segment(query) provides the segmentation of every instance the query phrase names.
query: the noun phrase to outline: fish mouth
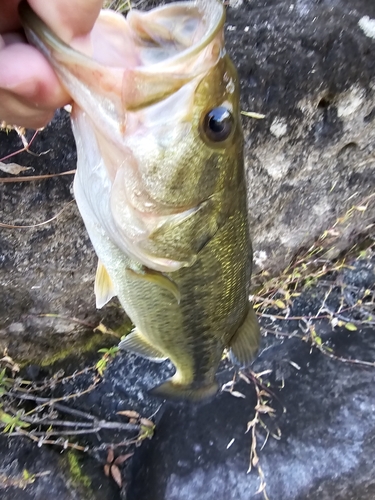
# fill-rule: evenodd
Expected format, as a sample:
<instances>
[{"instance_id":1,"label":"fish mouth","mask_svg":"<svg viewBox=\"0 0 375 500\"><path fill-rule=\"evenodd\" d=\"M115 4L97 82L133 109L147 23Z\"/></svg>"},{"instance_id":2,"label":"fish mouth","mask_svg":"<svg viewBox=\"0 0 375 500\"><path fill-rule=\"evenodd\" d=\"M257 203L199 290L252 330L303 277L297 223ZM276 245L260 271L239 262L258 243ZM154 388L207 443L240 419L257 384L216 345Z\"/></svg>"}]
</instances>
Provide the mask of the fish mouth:
<instances>
[{"instance_id":1,"label":"fish mouth","mask_svg":"<svg viewBox=\"0 0 375 500\"><path fill-rule=\"evenodd\" d=\"M163 6L153 10L154 18L149 15L146 23L147 14L136 11L130 11L127 20L134 34L145 44L155 48L164 47L165 51L158 56L163 56L159 62L156 59L149 61L157 72L160 65L180 63L185 61L199 52L213 41L224 25L225 16L223 7L215 1L200 0L193 2L181 2L172 6ZM168 18L179 19L179 22L168 22ZM146 58L143 65L148 65Z\"/></svg>"},{"instance_id":2,"label":"fish mouth","mask_svg":"<svg viewBox=\"0 0 375 500\"><path fill-rule=\"evenodd\" d=\"M225 17L224 6L217 0L200 0L176 3L159 7L148 12L130 11L126 19L111 11L103 10L90 33L91 49L84 53L75 48L76 43L73 39L70 45L53 32L41 18L35 13L26 0L22 0L19 6L19 14L27 36L31 43L39 48L59 72L58 64L75 65L86 68L91 76L94 74L103 87L109 91L116 92L120 83L114 85L102 73L109 68L123 72L122 103L127 110L134 110L147 105L171 94L201 73L206 73L208 67L212 67L224 53L223 28ZM68 93L75 97L67 86ZM138 92L134 92L134 87L139 87ZM127 84L130 80L133 88ZM143 85L138 84L141 78Z\"/></svg>"},{"instance_id":3,"label":"fish mouth","mask_svg":"<svg viewBox=\"0 0 375 500\"><path fill-rule=\"evenodd\" d=\"M126 19L115 12L102 10L90 34L90 43L85 44L86 53L79 50L83 47L73 40L68 44L49 28L45 22L35 13L26 0L22 0L19 5L19 14L28 40L42 52L55 70L61 82L75 103L79 103L93 123L99 124L101 133L119 145L132 124L130 115L151 105L165 100L190 82L194 86L194 81L199 81L225 54L223 31L225 12L223 5L217 0L200 0L170 4L146 12L130 11Z\"/></svg>"},{"instance_id":4,"label":"fish mouth","mask_svg":"<svg viewBox=\"0 0 375 500\"><path fill-rule=\"evenodd\" d=\"M124 30L123 41L130 42L129 52L134 51L139 55L140 50L150 51L145 56L138 59L138 65L145 66L162 64L179 62L200 51L211 42L222 28L225 20L225 13L222 4L216 0L196 0L175 3L158 7L149 12L130 10L126 18L122 22ZM62 52L68 52L71 58L93 54L84 54L70 46L51 30L48 26L34 11L26 0L22 0L19 5L19 14L24 27L29 35L38 37L47 47ZM110 25L119 24L119 15L111 11L103 9L93 29L94 38L98 29L106 28ZM114 43L120 41L111 39L109 43ZM154 52L154 58L147 59ZM102 39L101 44L109 42ZM114 65L109 61L108 66ZM164 48L164 52L157 50ZM91 62L89 57L86 62ZM100 62L100 56L96 59Z\"/></svg>"}]
</instances>

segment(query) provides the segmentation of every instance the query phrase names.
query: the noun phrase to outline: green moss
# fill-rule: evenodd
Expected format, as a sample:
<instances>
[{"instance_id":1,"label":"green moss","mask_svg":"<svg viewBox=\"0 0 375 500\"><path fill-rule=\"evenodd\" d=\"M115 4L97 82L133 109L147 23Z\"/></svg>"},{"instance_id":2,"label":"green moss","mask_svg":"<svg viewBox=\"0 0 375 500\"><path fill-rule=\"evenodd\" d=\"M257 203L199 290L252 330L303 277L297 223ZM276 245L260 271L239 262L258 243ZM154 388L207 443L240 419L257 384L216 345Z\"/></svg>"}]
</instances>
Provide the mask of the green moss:
<instances>
[{"instance_id":1,"label":"green moss","mask_svg":"<svg viewBox=\"0 0 375 500\"><path fill-rule=\"evenodd\" d=\"M108 329L103 325L102 329L93 333L91 332L69 336L62 336L59 342L48 342L47 345L35 345L24 351L27 354L21 355L16 360L21 368L33 364L43 367L50 367L70 357L81 357L86 354L91 353L95 353L101 348L109 348L118 343L121 337L129 333L133 327L131 321L127 320L114 330Z\"/></svg>"},{"instance_id":2,"label":"green moss","mask_svg":"<svg viewBox=\"0 0 375 500\"><path fill-rule=\"evenodd\" d=\"M80 337L71 338L61 343L57 351L54 345L46 347L42 355L40 348L36 348L34 352L30 351L29 355L18 358L16 360L19 366L23 368L31 364L34 364L43 367L49 367L70 357L78 357L91 352L97 352L99 348L110 347L117 344L119 342L111 335L103 335L103 333L96 333L94 334L86 334Z\"/></svg>"},{"instance_id":3,"label":"green moss","mask_svg":"<svg viewBox=\"0 0 375 500\"><path fill-rule=\"evenodd\" d=\"M91 334L87 334L78 339L70 340L69 342L63 343L60 350L56 352L46 353L46 355L40 359L34 360L29 360L24 364L29 364L32 362L41 366L44 367L50 366L73 355L75 356L84 354L90 352L96 352L99 348L106 347L110 347L118 342L122 336L128 334L132 328L132 324L129 319L128 321L126 321L119 327L114 330L119 339L117 339L112 335L106 335L102 332Z\"/></svg>"},{"instance_id":4,"label":"green moss","mask_svg":"<svg viewBox=\"0 0 375 500\"><path fill-rule=\"evenodd\" d=\"M120 326L114 330L115 332L118 336L120 338L130 333L130 332L133 328L133 325L130 320L129 320L125 322Z\"/></svg>"},{"instance_id":5,"label":"green moss","mask_svg":"<svg viewBox=\"0 0 375 500\"><path fill-rule=\"evenodd\" d=\"M79 458L77 453L73 450L69 450L64 454L62 458L63 466L68 470L70 478L72 482L73 486L80 490L87 495L87 499L92 495L91 484L91 480L82 470Z\"/></svg>"},{"instance_id":6,"label":"green moss","mask_svg":"<svg viewBox=\"0 0 375 500\"><path fill-rule=\"evenodd\" d=\"M65 359L70 356L83 354L89 352L93 352L107 344L110 339L113 344L113 339L109 338L109 336L104 336L100 333L85 336L80 340L75 340L65 344L64 343L60 351L48 353L41 359L35 362L43 367L51 366L57 362Z\"/></svg>"}]
</instances>

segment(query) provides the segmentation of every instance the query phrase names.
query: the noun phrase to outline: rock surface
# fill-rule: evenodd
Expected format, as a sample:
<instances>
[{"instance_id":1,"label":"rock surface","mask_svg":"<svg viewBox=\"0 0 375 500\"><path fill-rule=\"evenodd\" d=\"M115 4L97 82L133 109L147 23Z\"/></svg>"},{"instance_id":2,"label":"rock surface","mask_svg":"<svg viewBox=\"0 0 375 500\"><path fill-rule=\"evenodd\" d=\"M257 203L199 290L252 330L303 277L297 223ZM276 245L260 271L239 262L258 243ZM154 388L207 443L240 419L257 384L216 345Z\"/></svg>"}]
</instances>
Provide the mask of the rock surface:
<instances>
[{"instance_id":1,"label":"rock surface","mask_svg":"<svg viewBox=\"0 0 375 500\"><path fill-rule=\"evenodd\" d=\"M374 405L375 391L373 383L374 368L366 370L330 360L317 352L310 354L309 346L289 340L277 349L277 357L286 366L289 360L299 364L300 370L292 369L290 375L285 378L285 387L277 394L287 411L278 421L281 431L281 440L277 441L270 437L265 447L259 454L261 467L265 476L267 493L271 500L373 500L375 492L375 467L372 459L375 433ZM253 418L257 398L244 382L235 387L246 395L247 399L235 398L225 393L205 407L166 408L157 428L155 438L142 450L134 467L135 474L128 500L149 500L151 492L153 500L189 500L193 498L225 500L230 499L246 500L262 498L257 492L260 482L256 469L247 475L251 442L250 434L245 434L247 422ZM349 350L351 356L360 359L375 359L374 330L361 332L360 339L340 331L330 338L332 342L339 342L341 351ZM261 356L265 368L273 365L274 349ZM266 436L259 431L258 438L261 446Z\"/></svg>"},{"instance_id":2,"label":"rock surface","mask_svg":"<svg viewBox=\"0 0 375 500\"><path fill-rule=\"evenodd\" d=\"M0 497L4 500L48 500L54 498L61 500L106 500L115 499L119 488L97 472L104 470L96 463L86 457L83 465L82 458L74 459L69 459L68 454L60 454L45 447L39 448L33 443L18 438L6 440L1 436ZM25 469L30 475L37 474L33 482L25 480ZM74 470L73 464L77 463L78 469Z\"/></svg>"},{"instance_id":3,"label":"rock surface","mask_svg":"<svg viewBox=\"0 0 375 500\"><path fill-rule=\"evenodd\" d=\"M0 290L2 298L0 302L0 350L7 348L20 361L35 361L48 363L52 359L70 349L82 334L82 326L72 319L78 317L84 322L98 324L93 292L93 282L95 274L95 259L91 244L74 202L69 204L72 200L71 185L73 175L33 182L0 183L1 223L6 224L36 227L16 228L0 227ZM76 160L74 141L70 128L70 121L66 112L59 111L50 125L38 134L37 138L29 148L34 154L24 152L9 160L34 169L32 175L52 174L74 169ZM22 148L22 142L13 130L8 135L2 131L0 143L0 158ZM57 215L64 208L63 214L49 224L37 225ZM92 328L90 334L82 338L87 343L92 335ZM39 316L52 314L58 317ZM29 141L33 134L27 133Z\"/></svg>"},{"instance_id":4,"label":"rock surface","mask_svg":"<svg viewBox=\"0 0 375 500\"><path fill-rule=\"evenodd\" d=\"M362 0L325 0L321 1L299 0L256 0L249 2L236 2L237 8L229 9L226 31L227 46L239 70L242 92L242 109L265 114L265 120L244 119L246 144L245 155L248 176L249 204L256 265L268 269L280 269L300 247L307 246L328 229L354 205L361 205L366 197L374 193L374 158L375 60L373 56L375 45L375 36L366 17L375 19L375 3ZM374 202L364 216L358 213L336 229L342 233L336 251L350 244L375 217Z\"/></svg>"},{"instance_id":5,"label":"rock surface","mask_svg":"<svg viewBox=\"0 0 375 500\"><path fill-rule=\"evenodd\" d=\"M73 351L104 343L101 333L96 340L92 334L92 328L99 324L100 314L96 311L93 290L96 265L95 255L74 201L71 190L73 176L69 175L33 182L0 183L1 224L35 226L22 228L0 227L0 351L7 347L20 363L26 361L47 364ZM73 170L76 165L76 153L68 114L63 110L57 112L53 121L48 127L39 133L29 149L33 154L24 152L8 160L32 168L31 175L53 174ZM16 132L1 132L0 147L0 158L21 149L22 143ZM124 322L123 314L114 301L108 309L112 329L116 324L116 317L121 317L120 322ZM59 216L49 224L40 224L56 216L60 212ZM33 134L29 131L26 138L31 139ZM1 177L11 178L0 171ZM74 318L79 318L82 323L77 322Z\"/></svg>"}]
</instances>

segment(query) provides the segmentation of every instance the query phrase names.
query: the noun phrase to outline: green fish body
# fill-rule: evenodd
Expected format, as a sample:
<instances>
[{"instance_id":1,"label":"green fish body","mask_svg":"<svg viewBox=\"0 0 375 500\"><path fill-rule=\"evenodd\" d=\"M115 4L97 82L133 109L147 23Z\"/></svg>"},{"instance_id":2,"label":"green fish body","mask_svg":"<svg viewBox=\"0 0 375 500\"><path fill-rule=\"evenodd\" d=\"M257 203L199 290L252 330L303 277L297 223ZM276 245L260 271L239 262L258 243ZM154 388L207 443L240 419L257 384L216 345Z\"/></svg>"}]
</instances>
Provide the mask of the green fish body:
<instances>
[{"instance_id":1,"label":"green fish body","mask_svg":"<svg viewBox=\"0 0 375 500\"><path fill-rule=\"evenodd\" d=\"M19 8L28 39L45 54L73 99L72 124L77 145L78 163L74 186L76 200L99 260L95 289L98 308L116 295L136 327L120 344L121 348L158 361L169 358L176 368L175 376L152 391L162 396L181 399L200 400L217 392L215 375L225 348L230 349L231 358L241 366L248 365L256 354L259 342L259 326L249 300L252 255L247 216L246 185L243 162L243 137L241 129L237 73L225 50L223 40L224 8L217 0L173 3L144 13L133 11L126 18L103 11L91 34L92 46L90 54L83 54L63 41L46 26L23 1Z\"/></svg>"}]
</instances>

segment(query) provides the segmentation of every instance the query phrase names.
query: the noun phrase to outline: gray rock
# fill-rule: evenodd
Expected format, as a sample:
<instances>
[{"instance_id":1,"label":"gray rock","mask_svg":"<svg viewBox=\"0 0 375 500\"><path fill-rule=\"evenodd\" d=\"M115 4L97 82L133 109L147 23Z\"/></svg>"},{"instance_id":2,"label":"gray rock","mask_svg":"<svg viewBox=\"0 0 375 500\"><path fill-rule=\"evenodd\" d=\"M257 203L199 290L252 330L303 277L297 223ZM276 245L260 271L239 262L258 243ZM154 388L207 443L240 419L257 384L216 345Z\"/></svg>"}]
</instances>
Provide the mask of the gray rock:
<instances>
[{"instance_id":1,"label":"gray rock","mask_svg":"<svg viewBox=\"0 0 375 500\"><path fill-rule=\"evenodd\" d=\"M245 154L248 177L249 203L256 267L275 270L282 269L301 247L309 247L313 241L328 229L354 205L363 205L366 198L374 193L375 71L375 37L374 33L375 3L363 0L325 0L321 1L301 0L255 0L250 2L240 2L238 8L228 9L226 34L227 46L239 70L242 92L242 109L266 114L264 121L244 117L246 143ZM336 228L334 255L351 243L374 220L375 210L372 197L370 205L365 213L356 212ZM326 245L333 245L329 237Z\"/></svg>"},{"instance_id":2,"label":"gray rock","mask_svg":"<svg viewBox=\"0 0 375 500\"><path fill-rule=\"evenodd\" d=\"M30 441L21 438L11 439L0 436L1 449L0 454L1 459L0 472L0 499L5 500L49 500L55 498L61 500L92 500L115 499L119 498L118 489L112 482L105 477L100 466L88 457L82 463L82 458L70 451L63 454L56 453L51 449L44 447L40 448Z\"/></svg>"},{"instance_id":3,"label":"gray rock","mask_svg":"<svg viewBox=\"0 0 375 500\"><path fill-rule=\"evenodd\" d=\"M373 442L375 435L374 403L375 391L373 382L374 368L356 367L330 359L295 340L288 340L264 353L253 369L269 368L275 364L275 356L284 368L283 389L278 390L275 379L271 380L271 386L279 400L271 403L277 412L277 423L281 431L280 441L269 437L263 450L259 451L260 463L265 478L267 495L273 500L373 500L375 491L375 467L373 459ZM245 395L246 399L236 398L224 393L208 405L200 407L166 407L157 427L155 437L147 447L141 449L133 466L133 478L127 500L147 500L152 495L153 500L189 500L196 497L205 500L255 500L262 497L257 491L261 483L256 468L247 474L252 436L245 433L248 422L253 418L256 401L253 388L242 382L235 388ZM365 330L349 334L341 330L328 337L336 351L353 358L373 361L375 357L375 330ZM259 425L257 436L259 449L266 438ZM299 365L299 369L287 367L290 361ZM265 419L273 431L274 422ZM287 409L283 415L280 403Z\"/></svg>"},{"instance_id":4,"label":"gray rock","mask_svg":"<svg viewBox=\"0 0 375 500\"><path fill-rule=\"evenodd\" d=\"M102 334L92 336L92 328L98 325L101 317L96 310L93 289L96 260L91 244L73 199L71 188L73 175L32 182L0 183L1 223L35 227L17 228L0 228L0 351L8 347L10 355L16 357L18 362L34 362L48 364L68 354L108 342ZM32 175L53 174L74 169L76 165L76 153L68 114L64 111L58 111L50 125L38 134L30 149L34 154L22 153L11 159L21 165L34 168ZM0 158L22 148L22 142L14 131L7 134L1 131L0 148ZM115 300L110 307L111 327L125 321L124 316ZM56 216L62 210L61 214L49 224L37 225ZM27 136L29 141L33 134L29 131ZM1 177L11 177L1 172ZM82 323L77 322L74 318L79 318Z\"/></svg>"}]
</instances>

